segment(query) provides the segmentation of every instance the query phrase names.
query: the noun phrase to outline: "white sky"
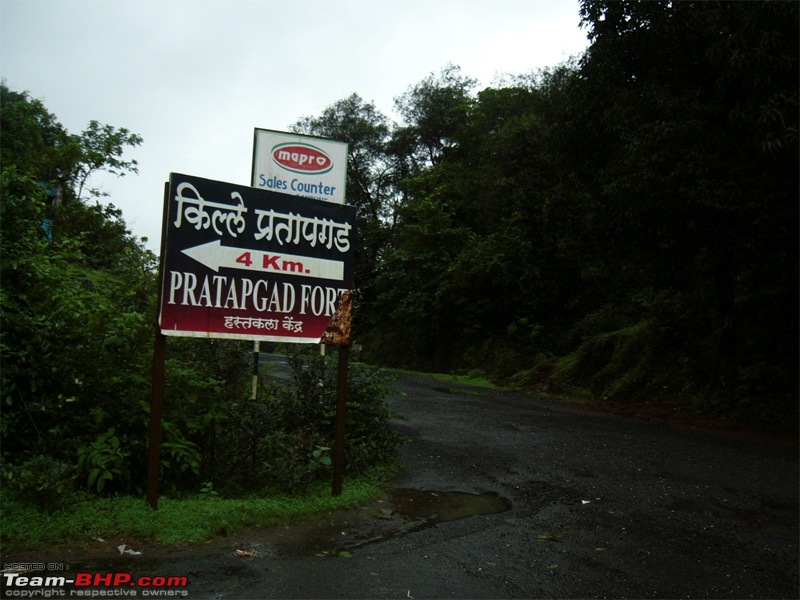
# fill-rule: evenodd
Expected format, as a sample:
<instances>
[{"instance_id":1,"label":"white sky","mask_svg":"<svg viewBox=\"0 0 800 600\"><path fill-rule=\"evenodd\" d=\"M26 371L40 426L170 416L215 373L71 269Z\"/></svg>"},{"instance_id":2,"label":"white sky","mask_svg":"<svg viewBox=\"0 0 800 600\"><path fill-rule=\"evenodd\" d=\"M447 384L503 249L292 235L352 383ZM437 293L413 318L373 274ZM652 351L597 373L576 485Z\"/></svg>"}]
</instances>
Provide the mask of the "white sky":
<instances>
[{"instance_id":1,"label":"white sky","mask_svg":"<svg viewBox=\"0 0 800 600\"><path fill-rule=\"evenodd\" d=\"M148 247L157 252L160 236L163 186L171 171L245 185L250 183L254 127L284 130L304 116L319 116L325 108L355 92L394 121L393 99L432 73L438 74L449 62L460 66L463 74L488 87L497 75L526 73L561 63L587 48L586 32L579 28L578 0L0 0L0 74L12 90L30 92L72 133L80 133L92 119L142 135L143 145L127 152L125 158L138 160L140 173L121 178L105 177L93 182L111 195L107 200L119 208L134 235L149 237Z\"/></svg>"}]
</instances>

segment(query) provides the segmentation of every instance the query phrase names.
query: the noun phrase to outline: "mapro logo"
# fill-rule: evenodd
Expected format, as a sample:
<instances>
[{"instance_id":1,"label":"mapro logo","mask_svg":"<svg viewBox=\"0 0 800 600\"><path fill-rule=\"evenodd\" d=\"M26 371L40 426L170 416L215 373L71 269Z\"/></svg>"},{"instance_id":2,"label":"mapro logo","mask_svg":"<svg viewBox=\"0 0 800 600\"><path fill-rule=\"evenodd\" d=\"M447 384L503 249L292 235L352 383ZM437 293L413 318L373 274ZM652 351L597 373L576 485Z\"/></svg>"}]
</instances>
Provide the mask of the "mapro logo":
<instances>
[{"instance_id":1,"label":"mapro logo","mask_svg":"<svg viewBox=\"0 0 800 600\"><path fill-rule=\"evenodd\" d=\"M293 172L305 174L321 174L330 171L333 166L333 162L329 155L319 148L305 143L292 142L275 145L272 150L272 158L280 167Z\"/></svg>"}]
</instances>

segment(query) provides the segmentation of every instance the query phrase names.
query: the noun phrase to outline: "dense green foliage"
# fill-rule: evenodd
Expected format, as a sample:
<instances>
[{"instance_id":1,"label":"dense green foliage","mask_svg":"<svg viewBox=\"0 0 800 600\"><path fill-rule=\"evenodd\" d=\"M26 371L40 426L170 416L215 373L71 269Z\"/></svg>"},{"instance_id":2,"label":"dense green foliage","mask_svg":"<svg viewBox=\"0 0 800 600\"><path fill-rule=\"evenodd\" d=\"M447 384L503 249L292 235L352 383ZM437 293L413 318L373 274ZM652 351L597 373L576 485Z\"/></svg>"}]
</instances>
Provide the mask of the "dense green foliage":
<instances>
[{"instance_id":1,"label":"dense green foliage","mask_svg":"<svg viewBox=\"0 0 800 600\"><path fill-rule=\"evenodd\" d=\"M292 378L289 384L276 381L267 373L259 379L262 383L256 399L241 397L220 407L222 413L218 428L209 431L213 436L205 441L205 476L223 494L248 492L266 488L281 491L297 492L318 481L329 481L332 475L331 464L336 405L337 361L316 355L317 348L290 354ZM390 464L395 460L395 450L403 439L390 430L388 419L400 417L389 412L383 401L391 391L390 381L381 372L354 362L348 369L347 430L345 449L347 472L353 475L365 473L374 466Z\"/></svg>"},{"instance_id":2,"label":"dense green foliage","mask_svg":"<svg viewBox=\"0 0 800 600\"><path fill-rule=\"evenodd\" d=\"M119 210L98 200L103 194L89 186L91 174L100 170L121 174L136 171L136 162L123 159L124 150L142 143L138 135L94 122L80 135L68 134L40 102L1 84L2 176L0 183L0 248L2 287L0 294L1 411L2 473L4 491L36 503L41 510L54 510L81 489L103 494L126 492L141 493L145 483L151 389L156 291L156 257L127 230ZM335 370L326 362L298 354L294 361L295 380L292 385L267 385L257 401L250 400L251 350L246 343L215 340L171 339L168 344L161 458L162 490L175 493L204 489L227 493L263 490L298 491L332 476L329 453L334 438ZM382 402L391 389L384 375L357 364L349 373L350 420L346 451L347 468L352 475L392 461L399 438L387 430L389 414Z\"/></svg>"},{"instance_id":3,"label":"dense green foliage","mask_svg":"<svg viewBox=\"0 0 800 600\"><path fill-rule=\"evenodd\" d=\"M451 65L411 87L396 100L402 124L394 124L355 95L334 105L319 117L300 120L296 130L347 140L353 157L348 182L368 238L359 249L359 301L356 327L369 361L428 370L482 370L499 379L526 372L532 381L555 391L571 390L615 401L669 398L708 412L797 425L798 353L798 4L793 2L631 2L584 0L580 11L591 42L588 52L569 63L475 92L475 82Z\"/></svg>"},{"instance_id":4,"label":"dense green foliage","mask_svg":"<svg viewBox=\"0 0 800 600\"><path fill-rule=\"evenodd\" d=\"M140 144L139 136L93 122L81 135L69 135L41 103L24 94L12 91L2 84L2 155L1 210L2 294L0 298L2 370L2 442L4 487L36 492L38 499L47 501L54 490L62 491L73 482L102 491L112 484L129 483L142 468L146 442L141 425L147 420L149 386L148 364L153 335L152 318L155 257L127 231L117 208L82 196L90 174L98 170L136 171L135 162L122 160L123 148Z\"/></svg>"},{"instance_id":5,"label":"dense green foliage","mask_svg":"<svg viewBox=\"0 0 800 600\"><path fill-rule=\"evenodd\" d=\"M481 90L453 64L407 89L397 100L398 125L355 94L296 124L296 130L348 142L348 201L358 209L356 334L368 363L485 375L562 394L588 395L614 402L667 399L706 412L798 426L798 2L642 2L583 0L580 10L592 44L574 61ZM2 176L0 192L2 447L4 489L52 510L72 487L102 493L143 491L149 412L156 259L126 228L120 213L90 186L93 172L136 173L136 162L122 156L143 141L134 133L93 122L79 135L69 134L40 102L3 84L0 117ZM302 490L329 476L335 369L322 359L297 359L292 385L264 385L257 401L249 400L249 347L237 342L169 339L161 475L168 491L237 494L257 489ZM347 462L354 474L391 459L399 441L387 427L386 380L372 369L351 370Z\"/></svg>"}]
</instances>

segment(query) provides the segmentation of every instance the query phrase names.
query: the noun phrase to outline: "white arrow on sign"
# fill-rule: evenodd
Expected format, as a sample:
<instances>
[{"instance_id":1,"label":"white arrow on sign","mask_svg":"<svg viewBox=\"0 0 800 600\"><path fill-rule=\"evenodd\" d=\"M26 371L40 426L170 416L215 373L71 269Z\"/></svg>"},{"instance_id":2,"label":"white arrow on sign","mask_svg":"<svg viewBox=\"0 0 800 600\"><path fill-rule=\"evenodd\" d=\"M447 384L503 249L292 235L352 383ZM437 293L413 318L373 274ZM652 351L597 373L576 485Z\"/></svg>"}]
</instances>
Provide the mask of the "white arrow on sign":
<instances>
[{"instance_id":1,"label":"white arrow on sign","mask_svg":"<svg viewBox=\"0 0 800 600\"><path fill-rule=\"evenodd\" d=\"M340 281L344 279L344 262L310 257L222 246L220 239L210 242L182 250L184 254L216 272L221 268L228 268L259 272L271 272L315 278L329 279Z\"/></svg>"}]
</instances>

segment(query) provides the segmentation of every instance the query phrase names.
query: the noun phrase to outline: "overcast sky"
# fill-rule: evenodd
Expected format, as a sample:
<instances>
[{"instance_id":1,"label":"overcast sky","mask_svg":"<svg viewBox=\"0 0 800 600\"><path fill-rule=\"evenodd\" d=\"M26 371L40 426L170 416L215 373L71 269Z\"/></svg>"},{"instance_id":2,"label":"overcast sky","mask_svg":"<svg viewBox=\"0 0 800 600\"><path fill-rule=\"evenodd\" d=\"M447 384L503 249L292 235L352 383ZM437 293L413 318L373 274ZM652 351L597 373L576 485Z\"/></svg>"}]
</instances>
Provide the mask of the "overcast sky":
<instances>
[{"instance_id":1,"label":"overcast sky","mask_svg":"<svg viewBox=\"0 0 800 600\"><path fill-rule=\"evenodd\" d=\"M13 91L27 91L42 102L71 133L80 133L91 120L131 130L144 138L143 145L126 153L125 158L138 160L140 175L95 180L121 210L132 233L149 238L148 248L158 250L164 183L172 171L244 185L250 182L254 127L284 130L304 116L319 116L325 108L355 92L394 121L393 99L432 73L439 73L449 62L461 67L462 73L489 87L499 74L523 74L562 63L587 48L586 31L579 28L578 0L0 0L0 74Z\"/></svg>"}]
</instances>

